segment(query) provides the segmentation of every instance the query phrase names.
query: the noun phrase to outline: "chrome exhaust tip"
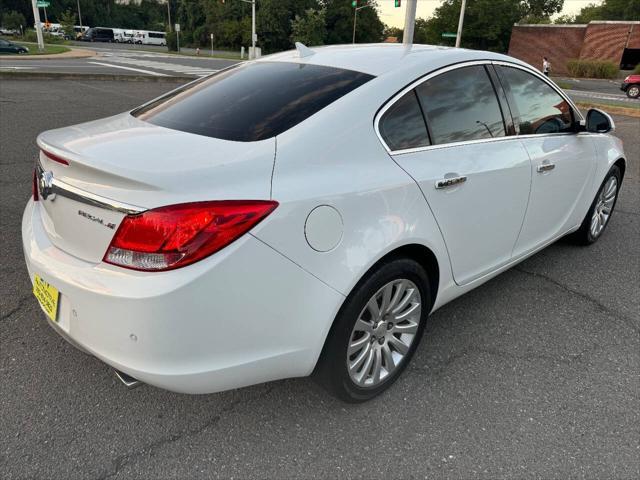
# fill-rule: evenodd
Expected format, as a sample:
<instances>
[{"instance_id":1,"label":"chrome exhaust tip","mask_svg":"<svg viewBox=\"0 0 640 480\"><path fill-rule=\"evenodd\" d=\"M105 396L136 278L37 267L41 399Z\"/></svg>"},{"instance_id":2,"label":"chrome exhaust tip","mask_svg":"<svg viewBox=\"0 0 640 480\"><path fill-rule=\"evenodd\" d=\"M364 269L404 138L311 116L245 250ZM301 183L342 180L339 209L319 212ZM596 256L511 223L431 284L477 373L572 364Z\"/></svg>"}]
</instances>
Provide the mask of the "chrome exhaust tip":
<instances>
[{"instance_id":1,"label":"chrome exhaust tip","mask_svg":"<svg viewBox=\"0 0 640 480\"><path fill-rule=\"evenodd\" d=\"M129 389L133 389L143 384L142 382L127 374L118 370L114 369L114 372L117 378Z\"/></svg>"}]
</instances>

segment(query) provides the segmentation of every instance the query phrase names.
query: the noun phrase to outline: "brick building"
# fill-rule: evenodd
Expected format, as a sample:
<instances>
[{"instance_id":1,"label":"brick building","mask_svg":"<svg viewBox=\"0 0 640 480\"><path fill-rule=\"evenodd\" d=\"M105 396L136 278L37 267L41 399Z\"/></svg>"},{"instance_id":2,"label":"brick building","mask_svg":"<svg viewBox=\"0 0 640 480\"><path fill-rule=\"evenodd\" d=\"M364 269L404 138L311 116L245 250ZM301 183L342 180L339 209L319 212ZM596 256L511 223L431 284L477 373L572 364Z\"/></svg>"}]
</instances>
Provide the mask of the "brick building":
<instances>
[{"instance_id":1,"label":"brick building","mask_svg":"<svg viewBox=\"0 0 640 480\"><path fill-rule=\"evenodd\" d=\"M624 68L631 68L640 62L640 21L593 21L588 24L572 25L574 24L555 25L547 24L515 25L512 32L509 48L509 54L541 69L542 59L545 55L552 64L552 74L567 74L566 64L569 59L600 60L610 61Z\"/></svg>"}]
</instances>

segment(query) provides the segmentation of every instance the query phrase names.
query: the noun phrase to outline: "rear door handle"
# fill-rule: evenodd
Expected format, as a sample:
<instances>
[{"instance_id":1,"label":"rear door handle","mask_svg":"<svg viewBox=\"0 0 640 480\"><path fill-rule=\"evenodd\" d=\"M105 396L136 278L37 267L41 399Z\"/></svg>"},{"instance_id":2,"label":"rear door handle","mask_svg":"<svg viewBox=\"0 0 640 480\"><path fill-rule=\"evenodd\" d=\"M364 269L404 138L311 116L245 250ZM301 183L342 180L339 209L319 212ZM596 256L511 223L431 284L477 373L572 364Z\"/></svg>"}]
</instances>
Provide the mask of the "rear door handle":
<instances>
[{"instance_id":1,"label":"rear door handle","mask_svg":"<svg viewBox=\"0 0 640 480\"><path fill-rule=\"evenodd\" d=\"M537 171L538 173L542 173L553 170L555 168L555 164L551 163L544 163L539 165L538 164Z\"/></svg>"},{"instance_id":2,"label":"rear door handle","mask_svg":"<svg viewBox=\"0 0 640 480\"><path fill-rule=\"evenodd\" d=\"M467 181L467 176L458 176L454 177L448 178L436 181L435 186L436 189L442 189L463 183Z\"/></svg>"}]
</instances>

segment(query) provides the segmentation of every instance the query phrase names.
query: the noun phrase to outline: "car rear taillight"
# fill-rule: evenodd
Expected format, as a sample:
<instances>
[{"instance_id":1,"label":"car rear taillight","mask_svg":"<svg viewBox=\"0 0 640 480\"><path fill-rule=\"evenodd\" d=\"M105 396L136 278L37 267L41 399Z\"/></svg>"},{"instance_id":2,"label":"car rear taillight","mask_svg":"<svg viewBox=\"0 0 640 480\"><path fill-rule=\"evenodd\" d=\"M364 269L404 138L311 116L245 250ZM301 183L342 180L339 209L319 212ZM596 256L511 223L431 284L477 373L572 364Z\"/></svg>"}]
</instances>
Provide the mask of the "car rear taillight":
<instances>
[{"instance_id":1,"label":"car rear taillight","mask_svg":"<svg viewBox=\"0 0 640 480\"><path fill-rule=\"evenodd\" d=\"M34 202L39 200L38 187L38 182L37 171L35 167L34 167L32 179L32 194Z\"/></svg>"},{"instance_id":2,"label":"car rear taillight","mask_svg":"<svg viewBox=\"0 0 640 480\"><path fill-rule=\"evenodd\" d=\"M234 241L251 229L275 209L279 203L273 201L238 200L240 201L214 201L180 204L153 209L139 214L126 216L121 223L103 259L107 263L131 269L146 271L158 271L174 269L194 263L220 250Z\"/></svg>"},{"instance_id":3,"label":"car rear taillight","mask_svg":"<svg viewBox=\"0 0 640 480\"><path fill-rule=\"evenodd\" d=\"M42 152L45 156L51 160L61 164L64 165L68 166L69 162L65 159L49 152L44 150L42 150Z\"/></svg>"}]
</instances>

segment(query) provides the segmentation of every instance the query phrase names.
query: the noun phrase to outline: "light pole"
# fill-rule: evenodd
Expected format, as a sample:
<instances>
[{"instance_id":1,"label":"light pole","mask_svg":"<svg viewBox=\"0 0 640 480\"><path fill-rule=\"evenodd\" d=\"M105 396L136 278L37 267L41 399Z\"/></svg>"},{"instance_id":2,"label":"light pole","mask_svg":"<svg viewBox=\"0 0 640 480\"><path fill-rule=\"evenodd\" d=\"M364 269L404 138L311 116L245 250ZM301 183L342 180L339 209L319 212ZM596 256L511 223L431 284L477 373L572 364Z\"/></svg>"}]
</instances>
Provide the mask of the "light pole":
<instances>
[{"instance_id":1,"label":"light pole","mask_svg":"<svg viewBox=\"0 0 640 480\"><path fill-rule=\"evenodd\" d=\"M416 15L417 0L408 0L405 15L405 22L403 34L403 44L408 45L412 45L414 36L415 19Z\"/></svg>"},{"instance_id":2,"label":"light pole","mask_svg":"<svg viewBox=\"0 0 640 480\"><path fill-rule=\"evenodd\" d=\"M464 20L464 17L466 5L466 0L462 0L460 16L459 17L459 21L456 39L455 45L456 49L460 47L462 32Z\"/></svg>"},{"instance_id":3,"label":"light pole","mask_svg":"<svg viewBox=\"0 0 640 480\"><path fill-rule=\"evenodd\" d=\"M364 8L370 7L373 5L369 4L367 4L359 7L354 7L354 20L353 31L352 44L355 44L356 24L357 20L357 15L358 11Z\"/></svg>"}]
</instances>

